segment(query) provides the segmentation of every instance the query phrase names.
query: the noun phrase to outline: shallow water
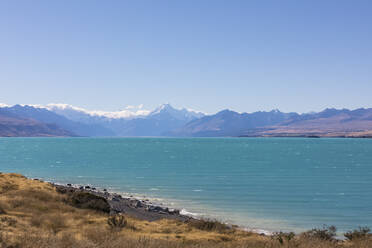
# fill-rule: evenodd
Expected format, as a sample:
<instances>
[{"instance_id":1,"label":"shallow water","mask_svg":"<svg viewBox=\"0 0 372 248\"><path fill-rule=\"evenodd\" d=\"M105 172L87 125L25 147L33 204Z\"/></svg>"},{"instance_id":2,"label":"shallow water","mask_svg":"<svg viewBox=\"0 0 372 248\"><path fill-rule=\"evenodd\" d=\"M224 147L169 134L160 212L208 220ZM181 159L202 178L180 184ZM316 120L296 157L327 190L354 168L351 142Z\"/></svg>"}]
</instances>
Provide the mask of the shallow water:
<instances>
[{"instance_id":1,"label":"shallow water","mask_svg":"<svg viewBox=\"0 0 372 248\"><path fill-rule=\"evenodd\" d=\"M183 207L185 212L206 215L251 228L258 228L268 230L300 231L314 227L320 227L324 224L335 225L342 231L362 226L372 226L372 139L328 139L294 138L190 138L186 139L172 138L0 138L0 171L21 173L27 176L64 183L90 184L118 192L124 192L153 198L175 207Z\"/></svg>"}]
</instances>

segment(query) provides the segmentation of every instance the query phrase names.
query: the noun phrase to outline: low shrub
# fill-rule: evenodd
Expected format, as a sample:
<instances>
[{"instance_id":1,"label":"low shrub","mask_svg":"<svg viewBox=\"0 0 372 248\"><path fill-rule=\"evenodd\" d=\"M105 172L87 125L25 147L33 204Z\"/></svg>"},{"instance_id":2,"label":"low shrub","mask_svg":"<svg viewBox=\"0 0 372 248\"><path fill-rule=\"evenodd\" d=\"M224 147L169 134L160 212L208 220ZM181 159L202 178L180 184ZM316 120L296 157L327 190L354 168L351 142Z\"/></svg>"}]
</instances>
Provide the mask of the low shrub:
<instances>
[{"instance_id":1,"label":"low shrub","mask_svg":"<svg viewBox=\"0 0 372 248\"><path fill-rule=\"evenodd\" d=\"M295 233L293 232L276 232L278 233L273 233L275 234L271 237L276 240L282 245L284 244L284 240L285 241L288 243L295 237Z\"/></svg>"},{"instance_id":2,"label":"low shrub","mask_svg":"<svg viewBox=\"0 0 372 248\"><path fill-rule=\"evenodd\" d=\"M231 228L227 225L216 220L208 219L202 219L198 220L191 220L189 223L190 226L196 228L200 230L209 231L226 232L227 230L231 230Z\"/></svg>"},{"instance_id":3,"label":"low shrub","mask_svg":"<svg viewBox=\"0 0 372 248\"><path fill-rule=\"evenodd\" d=\"M127 221L123 215L116 215L114 216L110 216L107 221L107 222L111 229L116 230L114 231L119 231L125 227L126 227L128 222Z\"/></svg>"},{"instance_id":4,"label":"low shrub","mask_svg":"<svg viewBox=\"0 0 372 248\"><path fill-rule=\"evenodd\" d=\"M304 236L308 238L313 238L325 241L331 241L335 239L336 233L337 230L335 226L326 226L326 225L322 228L315 228L311 230L304 233Z\"/></svg>"},{"instance_id":5,"label":"low shrub","mask_svg":"<svg viewBox=\"0 0 372 248\"><path fill-rule=\"evenodd\" d=\"M86 192L74 192L68 197L70 197L69 202L74 206L80 208L91 209L108 213L110 212L110 206L106 199L102 197Z\"/></svg>"},{"instance_id":6,"label":"low shrub","mask_svg":"<svg viewBox=\"0 0 372 248\"><path fill-rule=\"evenodd\" d=\"M349 240L352 241L352 240L361 239L368 237L368 236L372 235L370 232L371 231L370 228L366 227L359 227L359 228L352 231L347 232L343 235Z\"/></svg>"}]
</instances>

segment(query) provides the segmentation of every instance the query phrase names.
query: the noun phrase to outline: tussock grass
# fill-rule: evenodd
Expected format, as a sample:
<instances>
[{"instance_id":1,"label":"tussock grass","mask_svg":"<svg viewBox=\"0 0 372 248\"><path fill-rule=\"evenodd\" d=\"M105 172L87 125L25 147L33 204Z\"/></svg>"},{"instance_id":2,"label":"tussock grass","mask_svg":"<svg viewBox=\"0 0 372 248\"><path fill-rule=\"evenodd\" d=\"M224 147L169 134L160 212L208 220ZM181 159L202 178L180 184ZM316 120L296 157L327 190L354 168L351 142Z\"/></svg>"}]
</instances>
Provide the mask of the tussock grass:
<instances>
[{"instance_id":1,"label":"tussock grass","mask_svg":"<svg viewBox=\"0 0 372 248\"><path fill-rule=\"evenodd\" d=\"M117 215L113 216L110 216L107 221L107 222L111 229L115 231L119 231L125 227L126 227L128 222L127 221L123 215Z\"/></svg>"},{"instance_id":2,"label":"tussock grass","mask_svg":"<svg viewBox=\"0 0 372 248\"><path fill-rule=\"evenodd\" d=\"M6 210L4 209L6 209L5 204L6 203L0 202L0 215L5 214L6 214Z\"/></svg>"},{"instance_id":3,"label":"tussock grass","mask_svg":"<svg viewBox=\"0 0 372 248\"><path fill-rule=\"evenodd\" d=\"M294 235L286 233L279 233L272 237L264 236L243 231L216 221L207 219L185 223L174 220L165 219L153 222L142 221L126 215L110 216L104 208L99 208L95 206L103 206L101 199L85 195L80 195L75 206L70 194L57 192L54 186L47 183L35 180L31 180L16 174L0 174L0 243L1 248L88 248L205 248L277 248L281 247L292 248L372 248L372 238L367 229L358 229L349 233L349 240L344 242L335 240L332 229L328 228L320 229L314 229L301 235Z\"/></svg>"},{"instance_id":4,"label":"tussock grass","mask_svg":"<svg viewBox=\"0 0 372 248\"><path fill-rule=\"evenodd\" d=\"M220 222L220 221L209 219L201 219L199 220L191 220L189 223L190 226L196 228L200 230L209 231L215 231L221 233L225 233L229 231L234 231L234 229L225 224Z\"/></svg>"}]
</instances>

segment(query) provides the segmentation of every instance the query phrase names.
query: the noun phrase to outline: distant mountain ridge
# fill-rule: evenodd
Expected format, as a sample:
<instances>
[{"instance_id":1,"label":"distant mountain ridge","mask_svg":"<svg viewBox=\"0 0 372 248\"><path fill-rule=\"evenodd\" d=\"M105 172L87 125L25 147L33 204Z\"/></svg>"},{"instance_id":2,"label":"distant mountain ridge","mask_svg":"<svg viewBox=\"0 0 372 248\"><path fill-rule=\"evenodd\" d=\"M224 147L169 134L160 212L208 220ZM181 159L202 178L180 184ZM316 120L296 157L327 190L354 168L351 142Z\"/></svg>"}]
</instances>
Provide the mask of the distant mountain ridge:
<instances>
[{"instance_id":1,"label":"distant mountain ridge","mask_svg":"<svg viewBox=\"0 0 372 248\"><path fill-rule=\"evenodd\" d=\"M269 127L257 133L258 136L311 136L334 137L372 137L372 108L365 109L365 107L353 110L343 109L339 110L335 109L326 109L322 112L310 114L304 114L288 120L275 126Z\"/></svg>"},{"instance_id":2,"label":"distant mountain ridge","mask_svg":"<svg viewBox=\"0 0 372 248\"><path fill-rule=\"evenodd\" d=\"M254 129L265 126L278 124L291 118L298 116L298 113L283 113L277 110L275 110L268 112L255 112L250 114L246 113L238 113L227 109L222 111L221 111L214 115L204 117L190 122L183 127L170 133L173 136L182 136L205 137L239 136L247 130Z\"/></svg>"},{"instance_id":3,"label":"distant mountain ridge","mask_svg":"<svg viewBox=\"0 0 372 248\"><path fill-rule=\"evenodd\" d=\"M143 137L147 136L160 137L168 136L177 137L271 137L300 137L304 136L317 137L372 137L372 108L366 109L362 108L353 110L343 109L326 109L320 112L303 114L293 113L284 113L278 110L252 112L254 113L240 113L226 109L212 115L207 115L193 110L173 108L170 104L164 104L152 111L144 110L142 106L126 108L115 112L91 111L65 104L50 104L45 106L35 105L19 105L9 106L2 104L0 108L0 136L57 136L120 137Z\"/></svg>"},{"instance_id":4,"label":"distant mountain ridge","mask_svg":"<svg viewBox=\"0 0 372 248\"><path fill-rule=\"evenodd\" d=\"M361 108L354 110L343 109L339 110L335 109L326 109L318 113L303 114L293 113L285 113L275 110L269 112L239 113L228 110L221 111L214 115L204 117L189 123L180 129L170 132L174 136L209 137L238 136L249 137L296 137L309 136L313 137L317 136L328 137L372 137L372 108L366 109Z\"/></svg>"},{"instance_id":5,"label":"distant mountain ridge","mask_svg":"<svg viewBox=\"0 0 372 248\"><path fill-rule=\"evenodd\" d=\"M34 137L36 136L40 137L44 137L77 136L73 133L68 131L61 128L56 125L52 124L48 124L37 121L33 119L24 118L17 115L4 109L0 108L0 137Z\"/></svg>"},{"instance_id":6,"label":"distant mountain ridge","mask_svg":"<svg viewBox=\"0 0 372 248\"><path fill-rule=\"evenodd\" d=\"M170 130L181 127L190 121L204 116L204 114L200 112L184 109L175 109L169 104L162 104L153 111L139 110L132 112L128 110L124 110L126 115L109 117L115 114L113 113L107 113L104 115L96 115L81 111L77 108L58 108L58 105L55 106L49 110L77 122L88 124L94 124L99 125L113 132L112 136L163 136ZM115 113L123 113L123 111L119 111Z\"/></svg>"},{"instance_id":7,"label":"distant mountain ridge","mask_svg":"<svg viewBox=\"0 0 372 248\"><path fill-rule=\"evenodd\" d=\"M205 116L200 112L184 109L175 109L169 104L164 104L160 106L153 111L139 110L127 110L112 112L94 111L90 112L83 109L64 104L52 104L47 106L33 105L16 105L12 106L2 105L0 108L21 117L47 124L53 124L60 129L62 129L69 133L79 136L97 137L98 136L104 137L125 136L163 136L171 130L181 127L190 121Z\"/></svg>"},{"instance_id":8,"label":"distant mountain ridge","mask_svg":"<svg viewBox=\"0 0 372 248\"><path fill-rule=\"evenodd\" d=\"M144 117L141 117L130 120L125 123L122 129L119 133L119 136L166 136L170 131L181 127L193 120L203 117L204 115L203 113L187 110L185 108L181 109L177 109L173 108L170 104L163 104L148 115Z\"/></svg>"},{"instance_id":9,"label":"distant mountain ridge","mask_svg":"<svg viewBox=\"0 0 372 248\"><path fill-rule=\"evenodd\" d=\"M78 136L113 136L114 133L110 130L106 128L96 124L86 124L70 120L62 116L43 108L37 108L32 106L26 105L23 106L19 105L15 105L11 107L4 107L3 109L13 114L21 117L30 119L35 120L42 123L49 124L53 124L64 130L65 130Z\"/></svg>"}]
</instances>

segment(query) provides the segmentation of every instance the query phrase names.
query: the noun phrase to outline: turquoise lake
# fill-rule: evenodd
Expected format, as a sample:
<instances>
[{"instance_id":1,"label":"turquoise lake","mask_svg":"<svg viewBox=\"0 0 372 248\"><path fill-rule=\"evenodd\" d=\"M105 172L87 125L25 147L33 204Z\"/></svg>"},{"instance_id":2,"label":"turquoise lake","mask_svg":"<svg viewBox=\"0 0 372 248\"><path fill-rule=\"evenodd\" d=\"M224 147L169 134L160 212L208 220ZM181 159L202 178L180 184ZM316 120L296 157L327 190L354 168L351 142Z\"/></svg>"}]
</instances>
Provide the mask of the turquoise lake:
<instances>
[{"instance_id":1,"label":"turquoise lake","mask_svg":"<svg viewBox=\"0 0 372 248\"><path fill-rule=\"evenodd\" d=\"M334 225L341 231L366 226L372 227L372 139L338 139L294 138L101 138L0 138L0 171L21 173L27 176L56 182L88 185L93 185L116 192L132 194L139 197L146 197L173 207L180 208L185 212L211 217L250 228L274 231L282 230L298 232L325 224Z\"/></svg>"}]
</instances>

